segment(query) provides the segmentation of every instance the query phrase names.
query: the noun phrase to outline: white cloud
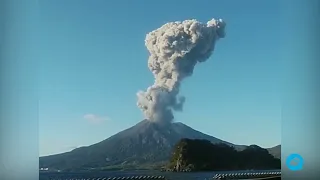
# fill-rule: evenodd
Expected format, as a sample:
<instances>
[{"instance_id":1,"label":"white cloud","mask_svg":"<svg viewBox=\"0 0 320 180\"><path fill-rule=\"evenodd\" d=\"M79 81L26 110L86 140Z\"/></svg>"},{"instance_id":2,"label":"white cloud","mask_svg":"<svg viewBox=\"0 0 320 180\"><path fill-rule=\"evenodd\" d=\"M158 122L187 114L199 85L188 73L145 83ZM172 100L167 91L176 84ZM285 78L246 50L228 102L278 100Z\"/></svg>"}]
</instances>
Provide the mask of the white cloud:
<instances>
[{"instance_id":1,"label":"white cloud","mask_svg":"<svg viewBox=\"0 0 320 180\"><path fill-rule=\"evenodd\" d=\"M109 118L104 116L101 116L93 114L85 114L83 117L84 119L92 123L99 123L104 122L109 120Z\"/></svg>"}]
</instances>

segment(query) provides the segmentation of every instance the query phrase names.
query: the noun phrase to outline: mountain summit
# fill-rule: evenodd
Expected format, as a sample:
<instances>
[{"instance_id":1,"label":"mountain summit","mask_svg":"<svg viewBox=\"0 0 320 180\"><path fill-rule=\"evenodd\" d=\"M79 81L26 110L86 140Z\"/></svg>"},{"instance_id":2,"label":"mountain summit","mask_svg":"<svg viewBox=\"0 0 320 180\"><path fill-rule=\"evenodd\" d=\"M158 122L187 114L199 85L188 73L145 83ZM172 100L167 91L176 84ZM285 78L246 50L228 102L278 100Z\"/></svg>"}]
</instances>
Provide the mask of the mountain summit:
<instances>
[{"instance_id":1,"label":"mountain summit","mask_svg":"<svg viewBox=\"0 0 320 180\"><path fill-rule=\"evenodd\" d=\"M39 163L40 167L47 167L53 169L79 169L98 168L110 166L119 166L136 167L148 164L162 164L169 160L172 149L177 142L183 138L194 139L204 139L214 143L223 143L234 147L237 149L244 149L246 146L241 146L230 143L205 134L193 129L190 127L182 123L172 123L165 125L161 125L147 120L143 120L137 124L110 137L96 144L90 146L77 148L69 152L50 156L40 157L40 161Z\"/></svg>"}]
</instances>

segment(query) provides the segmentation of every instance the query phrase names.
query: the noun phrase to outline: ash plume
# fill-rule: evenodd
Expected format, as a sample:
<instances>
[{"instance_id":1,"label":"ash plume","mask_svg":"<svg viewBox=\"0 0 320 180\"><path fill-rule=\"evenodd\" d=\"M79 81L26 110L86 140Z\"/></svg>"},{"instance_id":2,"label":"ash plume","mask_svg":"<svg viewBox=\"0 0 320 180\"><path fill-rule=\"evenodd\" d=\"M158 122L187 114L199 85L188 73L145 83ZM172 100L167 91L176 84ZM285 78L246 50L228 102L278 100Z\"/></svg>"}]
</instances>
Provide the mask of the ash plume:
<instances>
[{"instance_id":1,"label":"ash plume","mask_svg":"<svg viewBox=\"0 0 320 180\"><path fill-rule=\"evenodd\" d=\"M225 22L220 19L218 20L213 19L204 24L195 20L187 20L180 22L170 22L151 32L146 35L145 44L150 54L148 61L148 67L153 74L155 79L154 84L148 88L145 92L141 91L137 92L138 100L137 105L142 111L147 119L151 121L163 123L170 123L174 118L173 111L182 111L183 105L185 101L185 97L179 96L179 91L182 80L187 77L192 75L194 68L197 63L206 61L211 55L214 49L216 40L225 37Z\"/></svg>"}]
</instances>

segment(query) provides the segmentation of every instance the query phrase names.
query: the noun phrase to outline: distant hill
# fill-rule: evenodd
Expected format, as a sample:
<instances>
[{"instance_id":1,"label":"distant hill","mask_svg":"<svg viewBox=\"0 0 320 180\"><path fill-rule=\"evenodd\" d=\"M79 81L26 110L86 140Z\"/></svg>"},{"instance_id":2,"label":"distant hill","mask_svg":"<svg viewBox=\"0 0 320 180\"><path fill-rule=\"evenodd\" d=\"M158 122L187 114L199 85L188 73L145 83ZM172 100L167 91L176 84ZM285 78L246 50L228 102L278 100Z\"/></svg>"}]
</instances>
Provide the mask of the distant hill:
<instances>
[{"instance_id":1,"label":"distant hill","mask_svg":"<svg viewBox=\"0 0 320 180\"><path fill-rule=\"evenodd\" d=\"M241 150L245 148L245 146L237 145L224 141L197 131L182 123L175 123L165 126L161 126L147 120L143 120L134 126L118 133L105 140L93 145L85 147L81 147L65 153L50 156L40 157L39 162L40 167L47 167L51 169L68 170L74 170L96 168L104 169L115 168L128 168L132 169L137 168L150 168L151 165L156 166L160 166L166 163L169 159L172 149L177 142L183 138L196 139L204 139L214 143L223 143Z\"/></svg>"},{"instance_id":2,"label":"distant hill","mask_svg":"<svg viewBox=\"0 0 320 180\"><path fill-rule=\"evenodd\" d=\"M232 147L225 144L213 144L209 141L196 139L196 140L187 139L183 139L178 142L174 148L170 162L168 165L168 170L179 171L214 171L221 170L219 171L232 170L258 170L277 169L281 169L281 164L280 160L272 156L267 150L255 145L248 146L242 151L237 151Z\"/></svg>"},{"instance_id":3,"label":"distant hill","mask_svg":"<svg viewBox=\"0 0 320 180\"><path fill-rule=\"evenodd\" d=\"M281 159L281 145L277 145L277 146L270 148L267 149L270 154L277 158Z\"/></svg>"}]
</instances>

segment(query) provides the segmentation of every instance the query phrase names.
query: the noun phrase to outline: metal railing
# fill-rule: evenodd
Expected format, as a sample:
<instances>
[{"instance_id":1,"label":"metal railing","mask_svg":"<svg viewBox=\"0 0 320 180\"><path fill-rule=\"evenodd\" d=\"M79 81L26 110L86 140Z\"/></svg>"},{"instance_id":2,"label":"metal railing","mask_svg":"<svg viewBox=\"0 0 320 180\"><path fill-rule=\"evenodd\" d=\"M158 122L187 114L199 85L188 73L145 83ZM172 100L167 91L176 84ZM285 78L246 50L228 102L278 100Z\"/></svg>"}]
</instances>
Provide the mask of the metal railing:
<instances>
[{"instance_id":1,"label":"metal railing","mask_svg":"<svg viewBox=\"0 0 320 180\"><path fill-rule=\"evenodd\" d=\"M130 177L113 177L105 178L107 177L103 178L104 177L98 178L71 178L64 179L56 178L58 179L53 178L49 180L168 180L163 176L132 176Z\"/></svg>"},{"instance_id":2,"label":"metal railing","mask_svg":"<svg viewBox=\"0 0 320 180\"><path fill-rule=\"evenodd\" d=\"M281 170L276 170L278 171L273 171L255 172L251 172L233 173L219 173L214 175L213 179L263 179L273 177L281 177Z\"/></svg>"},{"instance_id":3,"label":"metal railing","mask_svg":"<svg viewBox=\"0 0 320 180\"><path fill-rule=\"evenodd\" d=\"M272 171L267 171L239 172L235 172L217 173L210 177L211 180L215 180L220 179L220 180L225 179L255 179L268 179L279 178L280 180L281 174L281 170L276 170ZM50 177L44 178L47 180L176 180L176 178L173 178L169 176L171 175L166 176L160 175L154 176L150 176L138 175L136 176L115 177L77 177L73 176L63 177L56 176L54 177ZM190 173L185 173L185 175L189 174ZM203 179L207 179L209 178L205 178ZM40 180L42 179L41 177ZM182 178L185 179L187 178Z\"/></svg>"}]
</instances>

